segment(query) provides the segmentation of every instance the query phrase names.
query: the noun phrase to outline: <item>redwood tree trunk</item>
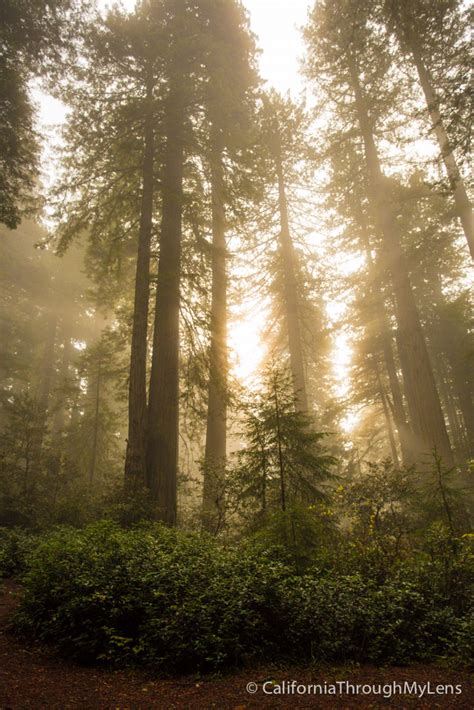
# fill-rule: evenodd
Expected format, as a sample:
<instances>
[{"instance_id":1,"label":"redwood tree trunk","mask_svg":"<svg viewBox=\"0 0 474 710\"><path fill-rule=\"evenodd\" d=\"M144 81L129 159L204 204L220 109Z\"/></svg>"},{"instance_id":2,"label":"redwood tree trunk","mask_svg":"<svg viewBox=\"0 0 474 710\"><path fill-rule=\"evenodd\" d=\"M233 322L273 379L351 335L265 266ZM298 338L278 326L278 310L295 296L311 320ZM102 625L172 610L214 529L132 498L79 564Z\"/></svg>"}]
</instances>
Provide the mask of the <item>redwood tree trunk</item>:
<instances>
[{"instance_id":1,"label":"redwood tree trunk","mask_svg":"<svg viewBox=\"0 0 474 710\"><path fill-rule=\"evenodd\" d=\"M413 447L412 434L406 419L405 409L403 402L402 391L397 373L391 338L387 331L383 336L383 342L382 344L385 364L390 384L390 391L392 395L392 402L388 401L392 408L393 417L399 437L403 462L406 466L412 464L414 454Z\"/></svg>"},{"instance_id":2,"label":"redwood tree trunk","mask_svg":"<svg viewBox=\"0 0 474 710\"><path fill-rule=\"evenodd\" d=\"M153 86L150 79L147 86L147 111L145 119L143 164L142 173L142 195L136 269L129 384L128 436L125 465L125 483L128 488L145 482L146 438L147 414L146 377L147 342L147 333L149 302L149 278L154 188L154 147Z\"/></svg>"},{"instance_id":3,"label":"redwood tree trunk","mask_svg":"<svg viewBox=\"0 0 474 710\"><path fill-rule=\"evenodd\" d=\"M460 220L470 250L471 258L474 259L474 225L472 207L452 149L450 145L448 136L443 124L436 95L432 86L429 74L422 61L421 56L414 46L412 52L417 70L426 101L431 120L436 136L442 157L449 179L455 203L457 213Z\"/></svg>"},{"instance_id":4,"label":"redwood tree trunk","mask_svg":"<svg viewBox=\"0 0 474 710\"><path fill-rule=\"evenodd\" d=\"M286 510L286 489L285 472L284 459L282 447L281 418L280 407L278 396L277 383L275 379L273 388L275 411L276 430L277 438L278 464L280 479L280 501L281 509L284 513Z\"/></svg>"},{"instance_id":5,"label":"redwood tree trunk","mask_svg":"<svg viewBox=\"0 0 474 710\"><path fill-rule=\"evenodd\" d=\"M148 413L147 452L147 482L151 495L157 506L158 517L170 526L176 524L179 420L179 323L183 182L183 165L184 159L183 136L184 120L181 93L175 84L168 96L165 121L166 143L162 181L162 215L156 298L152 361Z\"/></svg>"},{"instance_id":6,"label":"redwood tree trunk","mask_svg":"<svg viewBox=\"0 0 474 710\"><path fill-rule=\"evenodd\" d=\"M395 438L387 397L382 384L377 364L375 362L375 368L377 380L379 396L381 401L384 414L389 441L392 459L394 466L398 469L400 464L399 461Z\"/></svg>"},{"instance_id":7,"label":"redwood tree trunk","mask_svg":"<svg viewBox=\"0 0 474 710\"><path fill-rule=\"evenodd\" d=\"M472 207L451 146L447 132L444 126L439 106L439 102L434 89L430 73L424 61L418 37L413 32L410 17L403 18L397 17L398 30L402 33L412 55L426 102L431 122L450 183L458 216L460 220L469 248L472 259L474 259L474 224Z\"/></svg>"},{"instance_id":8,"label":"redwood tree trunk","mask_svg":"<svg viewBox=\"0 0 474 710\"><path fill-rule=\"evenodd\" d=\"M32 493L36 485L36 475L40 472L41 468L44 439L47 429L52 386L55 375L55 355L58 319L55 313L49 313L46 325L46 336L43 357L39 370L39 377L36 395L36 417L35 426L28 442L26 456L24 484L25 492L29 488Z\"/></svg>"},{"instance_id":9,"label":"redwood tree trunk","mask_svg":"<svg viewBox=\"0 0 474 710\"><path fill-rule=\"evenodd\" d=\"M55 354L58 319L56 314L50 314L48 318L47 324L45 348L39 375L39 381L37 395L38 433L33 447L34 455L39 457L43 444L43 440L46 429L51 393L55 371Z\"/></svg>"},{"instance_id":10,"label":"redwood tree trunk","mask_svg":"<svg viewBox=\"0 0 474 710\"><path fill-rule=\"evenodd\" d=\"M451 366L453 374L453 388L459 402L459 405L461 410L467 444L466 452L468 456L474 456L474 405L472 391L472 387L467 377L464 377L457 361L451 361ZM448 352L448 358L451 356Z\"/></svg>"},{"instance_id":11,"label":"redwood tree trunk","mask_svg":"<svg viewBox=\"0 0 474 710\"><path fill-rule=\"evenodd\" d=\"M377 320L386 370L388 376L392 398L392 402L386 397L386 406L392 405L392 413L400 444L403 463L408 466L413 462L412 435L406 420L405 409L392 346L392 340L389 323L385 307L381 280L378 273L378 267L372 256L367 224L361 207L358 216L361 225L364 245L369 266L369 276L372 286L372 291L375 302Z\"/></svg>"},{"instance_id":12,"label":"redwood tree trunk","mask_svg":"<svg viewBox=\"0 0 474 710\"><path fill-rule=\"evenodd\" d=\"M303 348L301 328L301 315L298 294L296 266L296 257L289 227L287 199L279 137L276 135L274 156L278 185L280 228L279 239L283 266L285 311L290 359L294 392L298 411L308 412L308 400L304 365Z\"/></svg>"},{"instance_id":13,"label":"redwood tree trunk","mask_svg":"<svg viewBox=\"0 0 474 710\"><path fill-rule=\"evenodd\" d=\"M209 530L213 528L212 522L217 512L216 503L220 485L225 474L227 408L227 380L228 372L227 349L227 290L224 185L222 154L222 137L216 128L212 135L211 156L212 222L212 292L211 315L211 337L209 371L209 383L203 490L203 527Z\"/></svg>"},{"instance_id":14,"label":"redwood tree trunk","mask_svg":"<svg viewBox=\"0 0 474 710\"><path fill-rule=\"evenodd\" d=\"M364 144L366 160L371 188L371 202L377 227L383 236L384 246L388 267L391 273L396 303L399 339L405 352L402 360L405 364L407 376L405 385L410 391L407 400L409 404L412 429L417 441L418 459L436 449L447 467L453 465L452 451L429 357L409 276L405 258L402 250L399 230L392 207L386 197L384 186L385 179L382 172L370 120L355 63L351 56L348 65L351 76L359 124Z\"/></svg>"},{"instance_id":15,"label":"redwood tree trunk","mask_svg":"<svg viewBox=\"0 0 474 710\"><path fill-rule=\"evenodd\" d=\"M88 476L89 486L92 486L95 478L97 460L99 433L100 413L102 374L102 353L99 353L95 382L94 401L94 411L93 432L91 453L91 457L89 465L89 472Z\"/></svg>"},{"instance_id":16,"label":"redwood tree trunk","mask_svg":"<svg viewBox=\"0 0 474 710\"><path fill-rule=\"evenodd\" d=\"M53 446L55 449L59 449L63 432L66 424L66 418L67 414L65 404L65 399L64 392L60 389L56 403L54 416L51 429L52 430ZM59 375L58 382L60 388L65 388L70 384L69 379L69 372L72 349L70 334L67 330L63 336L63 352Z\"/></svg>"},{"instance_id":17,"label":"redwood tree trunk","mask_svg":"<svg viewBox=\"0 0 474 710\"><path fill-rule=\"evenodd\" d=\"M470 352L469 347L465 341L468 332L461 331L445 312L446 299L442 291L440 278L436 278L433 287L437 313L438 318L432 335L436 338L437 345L445 354L447 363L441 362L444 380L449 391L450 398L453 403L457 400L462 417L462 424L456 411L456 404L453 404L461 435L458 439L465 440L465 444L461 449L467 457L472 456L474 449L474 379L470 365ZM449 364L449 370L445 365Z\"/></svg>"},{"instance_id":18,"label":"redwood tree trunk","mask_svg":"<svg viewBox=\"0 0 474 710\"><path fill-rule=\"evenodd\" d=\"M454 398L445 363L440 362L438 367L437 380L439 383L440 392L450 427L451 437L457 456L457 460L461 459L466 452L466 442L464 437L464 433L456 406L456 402Z\"/></svg>"}]
</instances>

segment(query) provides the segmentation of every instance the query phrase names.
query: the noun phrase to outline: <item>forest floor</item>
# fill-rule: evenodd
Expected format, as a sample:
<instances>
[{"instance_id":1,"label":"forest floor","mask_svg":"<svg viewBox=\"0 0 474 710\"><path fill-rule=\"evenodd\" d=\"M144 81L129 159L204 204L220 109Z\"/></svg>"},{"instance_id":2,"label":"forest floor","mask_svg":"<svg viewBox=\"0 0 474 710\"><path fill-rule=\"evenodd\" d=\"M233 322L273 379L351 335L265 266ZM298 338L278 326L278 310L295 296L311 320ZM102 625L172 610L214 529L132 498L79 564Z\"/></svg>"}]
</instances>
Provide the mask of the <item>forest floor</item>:
<instances>
[{"instance_id":1,"label":"forest floor","mask_svg":"<svg viewBox=\"0 0 474 710\"><path fill-rule=\"evenodd\" d=\"M189 677L162 679L137 671L117 671L80 666L57 657L51 650L35 644L28 644L12 635L9 623L18 602L18 586L12 581L6 581L0 591L0 710L21 710L29 708L37 710L97 709L112 710L172 710L176 709L197 710L248 710L260 708L316 708L338 710L393 708L400 710L441 708L445 709L474 710L474 687L472 674L452 669L428 665L418 665L407 668L343 667L318 669L305 667L260 667L218 677ZM278 684L293 679L300 684L334 684L345 680L354 685L405 683L431 684L432 694L437 685L462 685L462 694L431 695L419 698L412 694L397 694L385 699L378 694L324 695L317 696L265 694L262 686L269 679ZM256 682L257 690L253 694L245 689L249 683L254 691Z\"/></svg>"}]
</instances>

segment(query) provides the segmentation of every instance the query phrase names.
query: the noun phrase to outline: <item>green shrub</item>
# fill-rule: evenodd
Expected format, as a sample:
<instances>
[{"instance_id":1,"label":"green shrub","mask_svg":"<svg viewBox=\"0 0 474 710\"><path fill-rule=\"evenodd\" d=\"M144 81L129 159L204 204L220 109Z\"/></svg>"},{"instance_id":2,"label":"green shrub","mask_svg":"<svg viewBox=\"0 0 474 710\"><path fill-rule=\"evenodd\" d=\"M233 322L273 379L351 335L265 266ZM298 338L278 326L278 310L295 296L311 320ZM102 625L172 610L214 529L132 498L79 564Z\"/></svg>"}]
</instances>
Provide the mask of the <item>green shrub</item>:
<instances>
[{"instance_id":1,"label":"green shrub","mask_svg":"<svg viewBox=\"0 0 474 710\"><path fill-rule=\"evenodd\" d=\"M296 575L294 568L275 558L271 551L245 545L225 548L209 536L170 530L156 523L123 530L112 522L100 522L82 530L61 529L47 536L30 556L24 579L24 596L17 622L17 629L56 644L63 654L88 662L103 661L119 665L149 665L170 672L220 669L263 660L295 660L395 662L402 663L456 653L457 647L468 652L469 610L454 606L439 581L427 586L425 577L408 567L380 585L357 574L345 575L329 570Z\"/></svg>"},{"instance_id":2,"label":"green shrub","mask_svg":"<svg viewBox=\"0 0 474 710\"><path fill-rule=\"evenodd\" d=\"M279 588L278 600L281 605L281 618L285 628L285 642L292 657L328 662L367 661L375 663L393 663L401 665L417 660L424 660L444 654L449 644L451 656L457 654L453 644L459 619L451 607L436 606L436 602L425 596L414 581L392 580L379 586L356 575L328 575L318 578L308 575L284 579Z\"/></svg>"},{"instance_id":3,"label":"green shrub","mask_svg":"<svg viewBox=\"0 0 474 710\"><path fill-rule=\"evenodd\" d=\"M36 542L36 537L20 528L4 528L0 527L0 578L5 577L10 577L16 575L24 570L27 556L32 550Z\"/></svg>"},{"instance_id":4,"label":"green shrub","mask_svg":"<svg viewBox=\"0 0 474 710\"><path fill-rule=\"evenodd\" d=\"M333 551L339 542L340 537L330 510L322 503L308 506L294 504L288 507L286 511L275 511L264 517L250 539L257 546L263 550L272 548L281 560L294 567L300 573L312 567L322 568L330 565Z\"/></svg>"},{"instance_id":5,"label":"green shrub","mask_svg":"<svg viewBox=\"0 0 474 710\"><path fill-rule=\"evenodd\" d=\"M279 611L284 630L284 637L287 648L295 656L299 654L312 660L342 661L363 657L366 640L367 621L370 616L367 606L368 587L359 576L326 576L318 577L305 575L288 577L281 580L278 591Z\"/></svg>"},{"instance_id":6,"label":"green shrub","mask_svg":"<svg viewBox=\"0 0 474 710\"><path fill-rule=\"evenodd\" d=\"M238 554L222 549L208 536L178 533L155 524L124 531L111 522L102 522L80 531L66 529L50 534L38 548L24 577L25 595L17 626L43 639L53 641L68 655L84 660L104 660L121 663L140 662L152 663L168 669L216 668L226 664L241 663L261 646L262 658L270 645L273 632L264 612L271 600L273 579L281 574L281 565L250 553ZM267 646L261 644L267 638Z\"/></svg>"},{"instance_id":7,"label":"green shrub","mask_svg":"<svg viewBox=\"0 0 474 710\"><path fill-rule=\"evenodd\" d=\"M443 655L447 657L456 657L462 664L474 670L474 611L471 612L460 618L455 619L449 635Z\"/></svg>"}]
</instances>

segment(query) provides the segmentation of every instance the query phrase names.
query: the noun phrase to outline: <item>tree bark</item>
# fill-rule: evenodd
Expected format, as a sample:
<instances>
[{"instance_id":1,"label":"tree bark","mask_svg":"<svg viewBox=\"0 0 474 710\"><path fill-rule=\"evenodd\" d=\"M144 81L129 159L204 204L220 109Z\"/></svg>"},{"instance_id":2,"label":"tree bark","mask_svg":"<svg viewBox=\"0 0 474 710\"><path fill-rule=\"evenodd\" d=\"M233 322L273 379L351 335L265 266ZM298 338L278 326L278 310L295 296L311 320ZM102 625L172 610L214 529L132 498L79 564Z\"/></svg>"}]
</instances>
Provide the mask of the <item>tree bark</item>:
<instances>
[{"instance_id":1,"label":"tree bark","mask_svg":"<svg viewBox=\"0 0 474 710\"><path fill-rule=\"evenodd\" d=\"M67 414L65 404L64 393L59 390L51 430L52 430L53 446L57 450L60 445L63 432L65 427ZM64 388L69 385L69 371L72 348L70 335L67 331L63 336L63 352L58 381L60 388Z\"/></svg>"},{"instance_id":2,"label":"tree bark","mask_svg":"<svg viewBox=\"0 0 474 710\"><path fill-rule=\"evenodd\" d=\"M261 443L262 463L262 475L261 498L261 514L265 515L267 507L267 502L266 498L267 492L267 462L266 464L267 456L263 439Z\"/></svg>"},{"instance_id":3,"label":"tree bark","mask_svg":"<svg viewBox=\"0 0 474 710\"><path fill-rule=\"evenodd\" d=\"M357 115L364 144L366 160L371 188L371 203L377 228L383 236L385 252L388 267L391 273L395 296L400 340L405 351L404 363L408 377L404 385L411 391L407 399L409 405L412 429L417 440L418 460L435 449L443 459L446 466L453 466L453 460L451 447L430 361L409 276L405 258L402 250L399 230L392 207L386 196L384 186L385 178L382 172L371 124L354 59L349 55L348 62L356 104Z\"/></svg>"},{"instance_id":4,"label":"tree bark","mask_svg":"<svg viewBox=\"0 0 474 710\"><path fill-rule=\"evenodd\" d=\"M457 397L461 411L465 431L466 445L466 454L471 457L474 456L474 406L471 383L462 374L459 367L459 363L454 358L450 359L450 355L448 352L448 358L450 361L453 377L453 383L454 391Z\"/></svg>"},{"instance_id":5,"label":"tree bark","mask_svg":"<svg viewBox=\"0 0 474 710\"><path fill-rule=\"evenodd\" d=\"M203 497L203 528L212 529L212 520L218 512L216 502L220 486L225 474L227 411L227 384L228 370L227 347L227 292L224 181L222 154L223 150L222 139L219 129L215 127L211 140L211 179L212 201L212 291L211 314L211 333L207 419L204 466Z\"/></svg>"},{"instance_id":6,"label":"tree bark","mask_svg":"<svg viewBox=\"0 0 474 710\"><path fill-rule=\"evenodd\" d=\"M125 464L125 483L128 488L145 483L146 455L147 400L146 386L147 335L148 323L150 253L154 189L154 141L153 86L152 79L148 79L147 87L146 110L144 133L144 148L142 174L142 193L136 270L130 365L128 418L128 435Z\"/></svg>"},{"instance_id":7,"label":"tree bark","mask_svg":"<svg viewBox=\"0 0 474 710\"><path fill-rule=\"evenodd\" d=\"M458 459L462 457L465 452L466 447L466 443L458 412L456 406L456 402L453 396L445 363L440 363L438 370L438 380L440 384L440 390L451 432L451 436Z\"/></svg>"},{"instance_id":8,"label":"tree bark","mask_svg":"<svg viewBox=\"0 0 474 710\"><path fill-rule=\"evenodd\" d=\"M374 358L373 360L374 370L376 375L378 390L384 414L391 452L393 464L398 469L400 465L398 455L395 439L394 431L390 414L390 409L387 400L387 396L384 390L380 375L378 366Z\"/></svg>"},{"instance_id":9,"label":"tree bark","mask_svg":"<svg viewBox=\"0 0 474 710\"><path fill-rule=\"evenodd\" d=\"M278 463L280 478L280 503L282 512L286 512L286 489L285 474L284 459L282 447L282 438L280 416L281 416L280 409L280 405L278 397L278 385L276 379L276 375L274 375L274 395L275 415L277 439L278 459Z\"/></svg>"},{"instance_id":10,"label":"tree bark","mask_svg":"<svg viewBox=\"0 0 474 710\"><path fill-rule=\"evenodd\" d=\"M182 101L179 82L171 87L167 101L165 122L166 142L162 180L162 215L154 326L153 349L149 395L147 445L147 482L152 499L156 503L158 517L168 525L175 525L177 510L177 479L179 423L179 327L183 178L184 149L183 142L184 122Z\"/></svg>"},{"instance_id":11,"label":"tree bark","mask_svg":"<svg viewBox=\"0 0 474 710\"><path fill-rule=\"evenodd\" d=\"M297 409L301 412L308 412L308 399L305 374L301 325L301 312L298 293L296 267L296 256L290 232L289 223L285 181L284 177L280 141L279 136L275 136L274 157L278 183L278 197L280 224L279 240L283 266L285 311L292 378Z\"/></svg>"},{"instance_id":12,"label":"tree bark","mask_svg":"<svg viewBox=\"0 0 474 710\"><path fill-rule=\"evenodd\" d=\"M397 373L391 338L387 331L383 336L382 344L384 359L390 385L390 391L392 395L392 405L394 422L399 436L401 450L403 463L407 466L411 465L414 461L413 440L413 436L407 421L403 401L402 391Z\"/></svg>"},{"instance_id":13,"label":"tree bark","mask_svg":"<svg viewBox=\"0 0 474 710\"><path fill-rule=\"evenodd\" d=\"M100 404L102 372L102 353L99 352L96 375L94 397L94 411L93 432L91 452L91 457L89 467L89 474L88 476L89 486L92 486L95 476L97 459L100 412Z\"/></svg>"},{"instance_id":14,"label":"tree bark","mask_svg":"<svg viewBox=\"0 0 474 710\"><path fill-rule=\"evenodd\" d=\"M436 336L445 354L450 371L446 379L451 382L452 398L458 402L462 420L457 417L461 430L462 438L465 442L464 451L466 458L472 457L474 453L474 374L471 366L472 350L464 340L469 337L467 328L460 329L445 311L446 299L443 293L440 276L436 275L433 287L438 319Z\"/></svg>"},{"instance_id":15,"label":"tree bark","mask_svg":"<svg viewBox=\"0 0 474 710\"><path fill-rule=\"evenodd\" d=\"M40 457L47 421L51 393L55 371L55 353L58 319L55 313L48 315L45 348L42 363L40 369L40 378L38 386L37 395L38 435L33 447L33 457Z\"/></svg>"},{"instance_id":16,"label":"tree bark","mask_svg":"<svg viewBox=\"0 0 474 710\"><path fill-rule=\"evenodd\" d=\"M443 397L444 401L450 403L450 409L446 408L452 431L456 434L456 447L460 455L468 458L474 454L474 377L470 366L471 352L469 346L468 326L456 322L446 311L447 302L442 290L442 282L439 274L435 273L431 280L433 304L435 308L435 320L431 326L430 339L436 351L440 352L437 369L440 383L447 390Z\"/></svg>"}]
</instances>

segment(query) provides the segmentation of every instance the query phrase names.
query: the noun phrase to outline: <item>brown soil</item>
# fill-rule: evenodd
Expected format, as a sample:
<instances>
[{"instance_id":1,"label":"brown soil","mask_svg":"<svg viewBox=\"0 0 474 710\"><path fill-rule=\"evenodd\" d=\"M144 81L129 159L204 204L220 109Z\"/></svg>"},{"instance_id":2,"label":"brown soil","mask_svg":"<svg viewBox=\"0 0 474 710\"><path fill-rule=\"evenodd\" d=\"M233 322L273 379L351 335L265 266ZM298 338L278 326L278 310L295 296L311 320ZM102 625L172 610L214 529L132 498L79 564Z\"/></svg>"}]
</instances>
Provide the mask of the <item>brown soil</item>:
<instances>
[{"instance_id":1,"label":"brown soil","mask_svg":"<svg viewBox=\"0 0 474 710\"><path fill-rule=\"evenodd\" d=\"M26 643L14 637L7 626L17 604L18 588L12 581L6 581L0 596L0 709L64 710L69 709L94 710L131 710L136 708L151 710L172 710L176 708L190 710L246 710L264 708L317 708L332 710L395 708L399 710L442 708L448 710L474 710L473 676L466 672L431 666L419 665L408 668L380 668L370 667L315 669L295 667L288 668L260 667L221 677L160 679L141 672L116 671L79 666L59 658L47 649ZM462 694L430 695L421 699L409 694L398 694L386 699L379 695L285 695L266 695L261 688L264 682L270 680L278 683L294 680L301 684L347 681L354 685L414 682L421 684L430 683L432 693L438 684L462 685ZM255 694L248 693L245 686L252 682L257 683L258 689Z\"/></svg>"}]
</instances>

